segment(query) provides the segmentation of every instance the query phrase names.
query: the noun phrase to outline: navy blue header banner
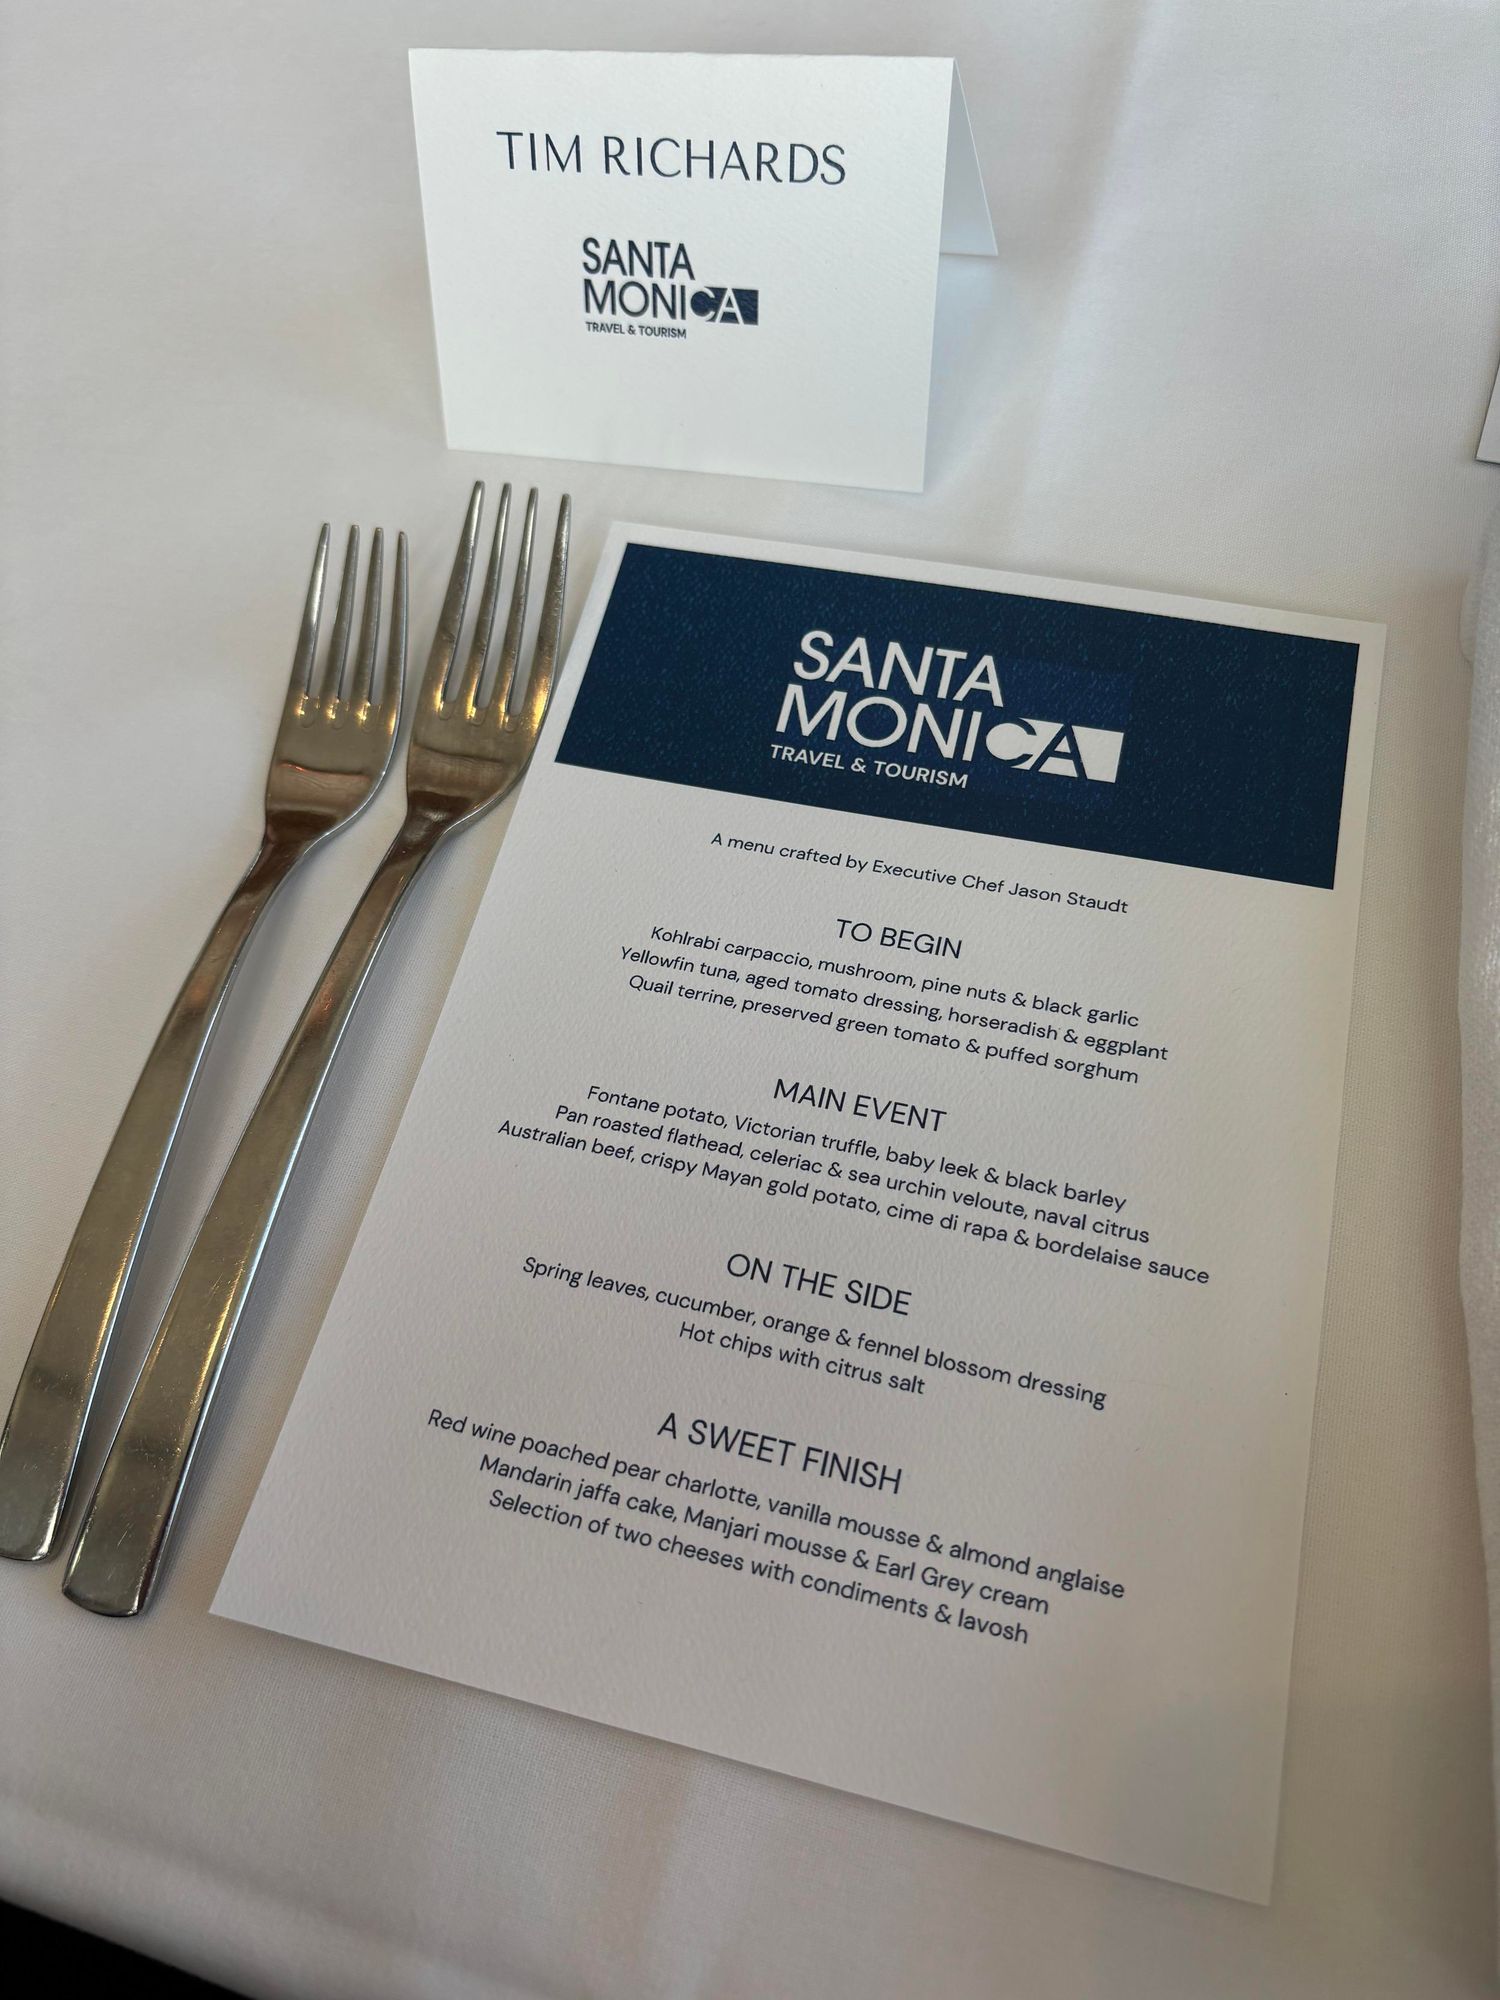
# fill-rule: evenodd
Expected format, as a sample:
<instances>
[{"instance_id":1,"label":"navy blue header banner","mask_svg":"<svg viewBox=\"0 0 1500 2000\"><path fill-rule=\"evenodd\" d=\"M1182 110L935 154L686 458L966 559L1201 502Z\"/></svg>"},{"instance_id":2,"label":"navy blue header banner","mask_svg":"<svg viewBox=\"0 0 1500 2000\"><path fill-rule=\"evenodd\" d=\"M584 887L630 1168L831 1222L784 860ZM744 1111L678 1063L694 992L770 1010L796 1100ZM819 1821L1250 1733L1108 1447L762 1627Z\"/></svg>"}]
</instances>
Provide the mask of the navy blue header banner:
<instances>
[{"instance_id":1,"label":"navy blue header banner","mask_svg":"<svg viewBox=\"0 0 1500 2000\"><path fill-rule=\"evenodd\" d=\"M1354 644L1117 608L633 543L626 547L557 760L637 777L1326 888L1333 887L1357 652Z\"/></svg>"}]
</instances>

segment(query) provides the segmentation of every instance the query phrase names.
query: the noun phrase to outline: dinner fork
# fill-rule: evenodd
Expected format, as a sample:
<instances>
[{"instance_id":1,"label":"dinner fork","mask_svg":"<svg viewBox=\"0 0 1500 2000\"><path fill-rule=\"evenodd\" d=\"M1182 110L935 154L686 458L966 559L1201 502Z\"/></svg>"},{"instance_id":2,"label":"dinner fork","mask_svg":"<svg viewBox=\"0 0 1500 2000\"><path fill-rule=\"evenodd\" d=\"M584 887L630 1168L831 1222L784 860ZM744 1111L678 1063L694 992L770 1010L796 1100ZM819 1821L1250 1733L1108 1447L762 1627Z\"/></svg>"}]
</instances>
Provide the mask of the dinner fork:
<instances>
[{"instance_id":1,"label":"dinner fork","mask_svg":"<svg viewBox=\"0 0 1500 2000\"><path fill-rule=\"evenodd\" d=\"M506 797L526 768L548 706L561 634L571 509L567 496L561 501L539 625L524 695L518 682L538 496L530 491L493 695L480 699L499 598L511 489L503 490L468 658L455 686L454 671L483 506L483 485L475 483L414 717L407 763L408 813L352 917L278 1062L203 1221L126 1408L74 1546L63 1590L73 1601L101 1615L132 1616L150 1599L211 1403L299 1152L355 1005L406 891L443 840Z\"/></svg>"},{"instance_id":2,"label":"dinner fork","mask_svg":"<svg viewBox=\"0 0 1500 2000\"><path fill-rule=\"evenodd\" d=\"M406 634L407 558L405 536L398 536L387 659L380 693L375 686L382 594L383 535L373 533L352 679L346 675L359 567L359 529L350 530L328 657L319 681L317 651L329 547L326 523L318 539L292 670L267 777L263 837L255 859L223 910L165 1019L91 1189L33 1341L0 1441L0 1555L19 1560L43 1560L55 1550L105 1354L120 1316L169 1158L229 987L253 930L281 883L310 851L359 812L379 787L390 762L401 703Z\"/></svg>"}]
</instances>

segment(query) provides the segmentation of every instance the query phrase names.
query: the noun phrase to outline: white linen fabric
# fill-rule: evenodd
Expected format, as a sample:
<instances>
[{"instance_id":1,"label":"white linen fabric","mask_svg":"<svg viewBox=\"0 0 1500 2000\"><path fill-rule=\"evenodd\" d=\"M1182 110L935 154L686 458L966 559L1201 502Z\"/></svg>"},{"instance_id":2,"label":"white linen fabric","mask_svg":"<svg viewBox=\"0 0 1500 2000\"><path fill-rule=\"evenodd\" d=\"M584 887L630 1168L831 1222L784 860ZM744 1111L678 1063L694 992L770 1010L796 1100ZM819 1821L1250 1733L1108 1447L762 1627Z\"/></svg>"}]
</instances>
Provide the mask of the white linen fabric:
<instances>
[{"instance_id":1,"label":"white linen fabric","mask_svg":"<svg viewBox=\"0 0 1500 2000\"><path fill-rule=\"evenodd\" d=\"M1489 1584L1493 1713L1500 1718L1500 511L1491 516L1479 565L1464 603L1463 644L1474 670L1463 837L1459 1013L1462 1048L1462 1168L1461 1289L1468 1333L1480 1512ZM1500 1733L1496 1731L1496 1796L1500 1800Z\"/></svg>"},{"instance_id":2,"label":"white linen fabric","mask_svg":"<svg viewBox=\"0 0 1500 2000\"><path fill-rule=\"evenodd\" d=\"M626 2000L1452 2000L1493 1990L1494 1881L1484 1586L1458 1273L1459 1111L1455 978L1468 672L1456 641L1460 597L1497 475L1472 459L1500 331L1499 10L1485 0L938 0L918 11L896 0L638 0L511 0L258 0L254 7L0 0L0 417L0 673L1 1378L8 1393L113 1122L183 968L254 845L262 773L315 527L325 517L411 532L417 641L429 633L470 477L504 475L577 496L576 600L614 515L1118 582L1387 621L1390 633L1293 1676L1277 1881L1269 1910L1191 1892L238 1627L206 1610L375 1180L504 826L496 817L464 836L416 893L351 1033L221 1397L160 1605L125 1626L92 1619L60 1598L58 1569L0 1568L0 1889L257 1995ZM912 496L447 454L442 444L406 87L408 45L493 44L941 52L960 59L1001 246L998 264L955 261L943 276L928 493ZM107 1431L207 1192L314 974L401 810L394 786L286 892L236 989L103 1398Z\"/></svg>"}]
</instances>

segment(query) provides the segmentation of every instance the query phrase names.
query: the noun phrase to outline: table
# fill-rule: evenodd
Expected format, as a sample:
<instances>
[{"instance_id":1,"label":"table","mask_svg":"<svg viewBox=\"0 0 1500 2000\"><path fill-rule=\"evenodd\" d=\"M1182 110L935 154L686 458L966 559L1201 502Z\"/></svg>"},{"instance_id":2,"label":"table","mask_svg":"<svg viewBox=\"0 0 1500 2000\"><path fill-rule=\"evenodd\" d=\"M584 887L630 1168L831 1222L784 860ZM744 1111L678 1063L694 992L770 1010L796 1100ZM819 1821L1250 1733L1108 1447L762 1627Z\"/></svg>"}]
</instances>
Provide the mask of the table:
<instances>
[{"instance_id":1,"label":"table","mask_svg":"<svg viewBox=\"0 0 1500 2000\"><path fill-rule=\"evenodd\" d=\"M928 494L918 497L536 462L502 470L577 495L579 583L617 515L1372 617L1391 626L1297 1634L1276 1891L1267 1911L1201 1895L234 1626L206 1609L363 1211L504 828L496 817L453 847L417 893L352 1033L220 1401L163 1601L134 1625L92 1620L60 1598L58 1570L0 1566L0 1891L256 1994L506 2000L568 1995L1103 2000L1444 2000L1491 1991L1494 1886L1485 1615L1455 1258L1457 840L1468 680L1456 639L1461 588L1497 476L1472 460L1500 332L1499 9L1462 0L1079 0L839 5L830 0L472 5L456 0L3 3L0 192L4 724L0 726L0 1209L4 1222L0 1370L7 1396L98 1158L183 966L254 845L264 760L314 531L324 517L411 532L415 635L429 632L469 479L503 469L443 449L404 68L411 43L951 52L960 59L1001 243L999 264L954 261L943 277ZM316 970L401 810L395 786L287 892L236 989L103 1398L106 1432L205 1196ZM61 763L87 806L67 817Z\"/></svg>"}]
</instances>

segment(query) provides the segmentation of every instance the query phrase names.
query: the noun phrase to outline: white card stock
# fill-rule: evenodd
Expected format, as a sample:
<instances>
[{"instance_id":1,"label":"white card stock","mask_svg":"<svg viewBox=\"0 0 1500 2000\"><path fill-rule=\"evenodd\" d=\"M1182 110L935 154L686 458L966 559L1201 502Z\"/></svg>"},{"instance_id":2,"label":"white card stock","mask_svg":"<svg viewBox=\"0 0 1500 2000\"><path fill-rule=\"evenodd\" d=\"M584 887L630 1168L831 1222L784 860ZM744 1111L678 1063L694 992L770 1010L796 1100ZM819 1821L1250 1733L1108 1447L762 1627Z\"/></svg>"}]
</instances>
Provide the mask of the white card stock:
<instances>
[{"instance_id":1,"label":"white card stock","mask_svg":"<svg viewBox=\"0 0 1500 2000\"><path fill-rule=\"evenodd\" d=\"M1482 461L1500 464L1500 375L1498 373L1486 414L1475 455Z\"/></svg>"},{"instance_id":2,"label":"white card stock","mask_svg":"<svg viewBox=\"0 0 1500 2000\"><path fill-rule=\"evenodd\" d=\"M537 756L394 1147L214 1607L233 1618L909 1807L1251 1900L1269 1894L1381 650L1377 628L1129 591L645 529L613 529Z\"/></svg>"},{"instance_id":3,"label":"white card stock","mask_svg":"<svg viewBox=\"0 0 1500 2000\"><path fill-rule=\"evenodd\" d=\"M911 489L922 486L939 250L992 256L996 247L957 70L951 59L425 50L411 51L411 82L447 440L452 447Z\"/></svg>"}]
</instances>

